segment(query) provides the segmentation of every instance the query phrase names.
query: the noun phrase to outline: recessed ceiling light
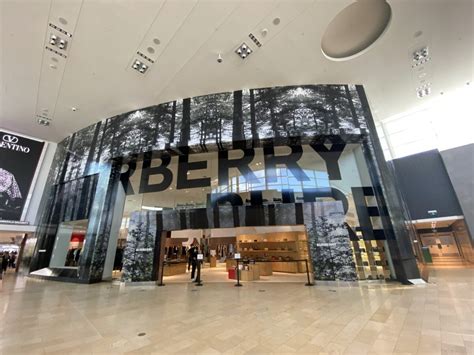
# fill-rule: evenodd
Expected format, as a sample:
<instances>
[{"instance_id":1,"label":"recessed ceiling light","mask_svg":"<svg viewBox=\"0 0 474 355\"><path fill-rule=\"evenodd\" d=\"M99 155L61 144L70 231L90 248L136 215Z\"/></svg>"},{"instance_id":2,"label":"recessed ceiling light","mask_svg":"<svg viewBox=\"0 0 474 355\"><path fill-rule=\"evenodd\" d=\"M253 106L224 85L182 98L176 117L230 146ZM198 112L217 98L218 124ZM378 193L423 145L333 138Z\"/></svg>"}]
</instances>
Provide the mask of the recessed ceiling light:
<instances>
[{"instance_id":1,"label":"recessed ceiling light","mask_svg":"<svg viewBox=\"0 0 474 355\"><path fill-rule=\"evenodd\" d=\"M264 38L268 33L268 29L267 28L263 28L261 31L261 34Z\"/></svg>"},{"instance_id":2,"label":"recessed ceiling light","mask_svg":"<svg viewBox=\"0 0 474 355\"><path fill-rule=\"evenodd\" d=\"M57 69L57 66L55 64L51 64L48 66L52 69Z\"/></svg>"},{"instance_id":3,"label":"recessed ceiling light","mask_svg":"<svg viewBox=\"0 0 474 355\"><path fill-rule=\"evenodd\" d=\"M58 62L58 59L55 57L51 57L51 60L54 62Z\"/></svg>"},{"instance_id":4,"label":"recessed ceiling light","mask_svg":"<svg viewBox=\"0 0 474 355\"><path fill-rule=\"evenodd\" d=\"M147 50L147 52L151 54L155 53L155 49L152 47L148 47Z\"/></svg>"},{"instance_id":5,"label":"recessed ceiling light","mask_svg":"<svg viewBox=\"0 0 474 355\"><path fill-rule=\"evenodd\" d=\"M272 20L274 21L272 21L274 25L279 25L281 20L279 19L281 18L277 17Z\"/></svg>"},{"instance_id":6,"label":"recessed ceiling light","mask_svg":"<svg viewBox=\"0 0 474 355\"><path fill-rule=\"evenodd\" d=\"M61 24L66 25L68 23L66 19L62 17L58 17L60 18L58 19Z\"/></svg>"},{"instance_id":7,"label":"recessed ceiling light","mask_svg":"<svg viewBox=\"0 0 474 355\"><path fill-rule=\"evenodd\" d=\"M77 111L77 108L75 107L71 107L71 109L73 112Z\"/></svg>"},{"instance_id":8,"label":"recessed ceiling light","mask_svg":"<svg viewBox=\"0 0 474 355\"><path fill-rule=\"evenodd\" d=\"M159 45L161 43L159 39L158 38L154 38L153 41L156 45Z\"/></svg>"}]
</instances>

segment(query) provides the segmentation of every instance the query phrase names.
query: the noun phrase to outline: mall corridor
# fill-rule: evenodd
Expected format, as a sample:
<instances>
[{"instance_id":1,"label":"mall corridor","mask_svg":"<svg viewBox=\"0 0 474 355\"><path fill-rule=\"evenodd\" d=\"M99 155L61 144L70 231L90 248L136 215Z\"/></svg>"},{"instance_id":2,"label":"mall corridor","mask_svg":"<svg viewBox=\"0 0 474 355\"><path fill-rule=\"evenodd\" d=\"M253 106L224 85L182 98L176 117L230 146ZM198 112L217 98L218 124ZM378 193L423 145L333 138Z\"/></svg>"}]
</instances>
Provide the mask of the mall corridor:
<instances>
[{"instance_id":1,"label":"mall corridor","mask_svg":"<svg viewBox=\"0 0 474 355\"><path fill-rule=\"evenodd\" d=\"M122 287L105 282L89 285L74 284L17 277L12 272L4 277L0 299L1 319L0 353L29 353L85 354L92 353L257 353L308 353L386 354L390 353L421 354L472 354L474 350L474 268L432 268L428 270L430 283L417 286L403 286L396 282L361 282L346 286L319 282L314 288L294 283L247 283L239 289L228 283L211 283L199 288L189 284L173 284L162 287L134 286Z\"/></svg>"}]
</instances>

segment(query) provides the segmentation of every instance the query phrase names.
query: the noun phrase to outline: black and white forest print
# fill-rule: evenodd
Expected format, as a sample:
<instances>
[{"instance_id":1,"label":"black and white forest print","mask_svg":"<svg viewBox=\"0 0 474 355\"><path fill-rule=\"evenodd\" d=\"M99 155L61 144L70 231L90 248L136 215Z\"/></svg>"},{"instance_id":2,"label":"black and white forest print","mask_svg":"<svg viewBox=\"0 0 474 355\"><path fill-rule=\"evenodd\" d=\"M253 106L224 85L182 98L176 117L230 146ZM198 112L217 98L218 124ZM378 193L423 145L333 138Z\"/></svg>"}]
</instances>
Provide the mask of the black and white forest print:
<instances>
[{"instance_id":1,"label":"black and white forest print","mask_svg":"<svg viewBox=\"0 0 474 355\"><path fill-rule=\"evenodd\" d=\"M353 85L304 85L233 91L177 100L133 111L105 119L68 136L58 145L42 201L42 213L38 225L38 242L30 270L36 270L48 266L58 226L63 221L92 216L86 236L88 242L86 258L81 259L81 280L85 282L99 281L101 277L110 234L116 187L120 180L121 165L145 152L180 154L217 150L258 147L264 145L299 145L336 139L353 143L369 144L368 159L374 160L376 152L383 159L381 149L374 150L369 123L371 119L362 87ZM305 217L312 242L312 255L317 278L351 280L356 278L348 235L341 217L316 211L307 218L305 206ZM125 252L124 279L130 281L149 280L153 269L153 252L146 251L154 248L156 235L152 213L138 214L134 215ZM233 214L222 212L222 225L230 225ZM38 249L46 249L47 253L39 254ZM208 216L212 216L211 211L204 211ZM209 218L209 229L214 220ZM283 207L274 211L284 211Z\"/></svg>"},{"instance_id":2,"label":"black and white forest print","mask_svg":"<svg viewBox=\"0 0 474 355\"><path fill-rule=\"evenodd\" d=\"M131 215L126 247L124 251L124 259L122 280L125 282L134 282L149 281L153 280L153 273L156 232L156 214L144 212L136 212Z\"/></svg>"}]
</instances>

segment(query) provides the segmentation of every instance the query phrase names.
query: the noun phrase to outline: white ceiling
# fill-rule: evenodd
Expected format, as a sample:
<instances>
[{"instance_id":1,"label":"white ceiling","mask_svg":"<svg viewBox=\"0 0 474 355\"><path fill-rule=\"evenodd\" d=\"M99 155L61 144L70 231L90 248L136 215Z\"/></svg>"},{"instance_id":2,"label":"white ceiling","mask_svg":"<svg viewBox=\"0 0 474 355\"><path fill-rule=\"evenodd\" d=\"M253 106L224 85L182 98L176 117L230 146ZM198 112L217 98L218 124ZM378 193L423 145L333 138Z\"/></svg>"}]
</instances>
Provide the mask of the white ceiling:
<instances>
[{"instance_id":1,"label":"white ceiling","mask_svg":"<svg viewBox=\"0 0 474 355\"><path fill-rule=\"evenodd\" d=\"M95 122L121 113L174 99L243 88L293 84L350 83L364 84L376 119L383 119L407 110L472 81L473 65L473 0L389 0L392 10L392 19L387 31L368 51L349 61L331 61L322 54L320 47L321 37L332 18L353 1L347 0L123 0L0 0L1 95L0 108L0 127L52 141L59 141L70 133ZM432 93L428 98L417 99L418 74L411 68L413 51L427 45L433 59L425 66L426 80L432 83ZM44 49L52 31L48 22L59 26L73 34L65 60ZM130 67L138 49L156 61L144 76ZM233 51L244 40L255 51L243 62ZM50 128L37 125L35 115L40 114L46 108L52 121ZM247 36L252 31L264 45L258 49ZM219 52L225 60L219 65L216 60ZM269 31L265 38L260 34L264 27ZM282 20L277 26L272 23L277 16ZM147 52L149 45L155 48L154 55ZM158 38L161 44L153 45L153 38ZM61 24L59 17L66 19L67 25ZM58 62L50 60L54 55Z\"/></svg>"}]
</instances>

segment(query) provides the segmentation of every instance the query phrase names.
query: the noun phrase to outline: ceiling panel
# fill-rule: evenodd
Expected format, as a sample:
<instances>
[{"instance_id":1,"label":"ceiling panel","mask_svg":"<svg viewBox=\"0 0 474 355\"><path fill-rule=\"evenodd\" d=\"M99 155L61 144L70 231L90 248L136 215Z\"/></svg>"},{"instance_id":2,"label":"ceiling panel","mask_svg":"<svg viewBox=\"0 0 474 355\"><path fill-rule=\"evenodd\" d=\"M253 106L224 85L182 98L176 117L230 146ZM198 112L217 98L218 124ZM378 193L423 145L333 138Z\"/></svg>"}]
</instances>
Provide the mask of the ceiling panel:
<instances>
[{"instance_id":1,"label":"ceiling panel","mask_svg":"<svg viewBox=\"0 0 474 355\"><path fill-rule=\"evenodd\" d=\"M473 6L471 0L443 0L389 1L393 11L391 24L386 33L366 53L349 61L335 62L323 57L320 48L320 41L328 22L353 0L258 0L252 1L218 0L133 0L108 1L90 0L18 1L0 0L1 20L1 81L0 126L29 135L59 141L70 133L104 118L173 99L244 88L278 85L332 83L357 83L365 86L376 119L383 119L419 106L439 97L441 91L448 92L472 80L473 66ZM49 37L48 22L59 23L73 34L67 60L57 61L57 69L51 69L51 55L43 56L45 42ZM419 74L413 71L411 57L414 49L428 44L433 59L424 69L432 86L432 95L421 100L416 97L416 88L420 81ZM155 62L144 76L130 68L138 50L146 54ZM35 124L35 114L41 112L46 107L54 122L48 129ZM244 61L234 54L234 50L244 40L256 50ZM264 44L258 49L247 36L251 31ZM225 60L219 65L216 60L220 52ZM272 20L280 17L280 24L276 27ZM148 47L153 47L154 53L147 52ZM267 29L267 36L262 35L262 29ZM159 45L152 41L159 38Z\"/></svg>"}]
</instances>

